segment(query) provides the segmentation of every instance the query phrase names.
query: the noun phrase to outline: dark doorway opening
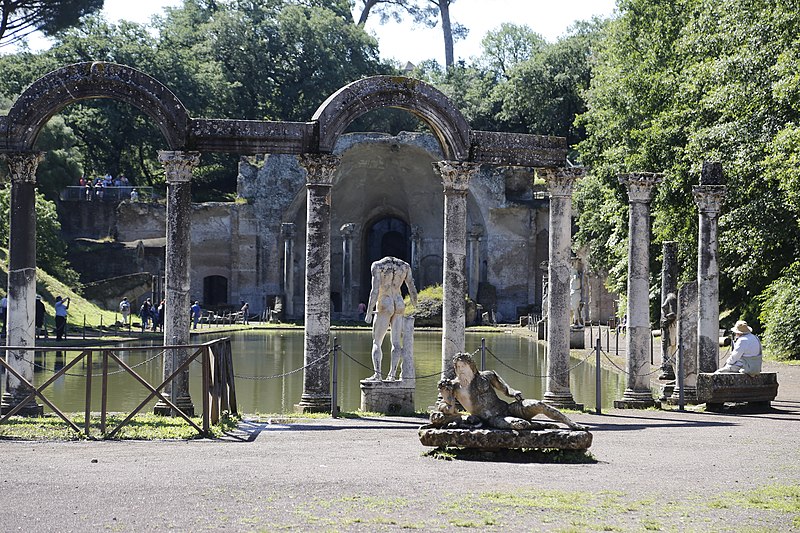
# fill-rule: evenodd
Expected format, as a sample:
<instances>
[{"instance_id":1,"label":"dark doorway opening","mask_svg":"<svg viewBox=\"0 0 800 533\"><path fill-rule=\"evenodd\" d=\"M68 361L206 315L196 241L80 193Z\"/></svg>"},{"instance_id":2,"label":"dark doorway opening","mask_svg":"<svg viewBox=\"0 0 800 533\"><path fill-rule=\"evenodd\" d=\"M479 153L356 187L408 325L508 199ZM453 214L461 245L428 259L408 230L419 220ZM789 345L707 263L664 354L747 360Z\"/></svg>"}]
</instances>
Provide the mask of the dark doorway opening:
<instances>
[{"instance_id":1,"label":"dark doorway opening","mask_svg":"<svg viewBox=\"0 0 800 533\"><path fill-rule=\"evenodd\" d=\"M371 280L370 267L373 262L388 256L395 257L409 263L411 262L411 227L403 220L393 217L387 217L378 220L371 225L366 233L366 252L364 258L365 262L363 270L362 291L361 299L365 302L368 298L371 287Z\"/></svg>"},{"instance_id":2,"label":"dark doorway opening","mask_svg":"<svg viewBox=\"0 0 800 533\"><path fill-rule=\"evenodd\" d=\"M203 304L206 306L215 306L226 305L228 302L228 280L224 276L212 275L204 278L203 285L204 289L203 290Z\"/></svg>"}]
</instances>

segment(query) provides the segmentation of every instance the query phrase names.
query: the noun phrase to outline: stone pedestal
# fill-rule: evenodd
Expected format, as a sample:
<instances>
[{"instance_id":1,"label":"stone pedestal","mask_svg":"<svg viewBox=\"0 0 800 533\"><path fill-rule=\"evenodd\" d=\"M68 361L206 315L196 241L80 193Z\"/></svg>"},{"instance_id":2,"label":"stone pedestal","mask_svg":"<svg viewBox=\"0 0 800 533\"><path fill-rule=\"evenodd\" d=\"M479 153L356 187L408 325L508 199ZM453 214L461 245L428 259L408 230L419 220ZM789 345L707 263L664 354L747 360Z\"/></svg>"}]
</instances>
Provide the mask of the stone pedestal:
<instances>
[{"instance_id":1,"label":"stone pedestal","mask_svg":"<svg viewBox=\"0 0 800 533\"><path fill-rule=\"evenodd\" d=\"M570 328L570 349L584 349L586 345L585 340L585 327L576 327L574 326Z\"/></svg>"},{"instance_id":2,"label":"stone pedestal","mask_svg":"<svg viewBox=\"0 0 800 533\"><path fill-rule=\"evenodd\" d=\"M577 431L557 429L556 424L538 423L544 429L534 430L463 429L438 428L431 425L422 426L419 430L420 441L424 446L465 448L489 450L510 449L556 449L585 450L591 446L593 437L589 431Z\"/></svg>"},{"instance_id":3,"label":"stone pedestal","mask_svg":"<svg viewBox=\"0 0 800 533\"><path fill-rule=\"evenodd\" d=\"M739 373L699 373L697 383L697 400L701 403L705 403L708 411L721 411L725 403L746 403L757 408L769 409L771 401L777 396L778 388L777 374L773 372L765 372L755 376Z\"/></svg>"},{"instance_id":4,"label":"stone pedestal","mask_svg":"<svg viewBox=\"0 0 800 533\"><path fill-rule=\"evenodd\" d=\"M370 381L364 380L360 381L361 395L361 411L375 412L393 415L404 415L413 414L415 410L414 403L415 380L386 381Z\"/></svg>"},{"instance_id":5,"label":"stone pedestal","mask_svg":"<svg viewBox=\"0 0 800 533\"><path fill-rule=\"evenodd\" d=\"M8 271L7 346L35 346L36 247L35 174L41 155L38 151L1 154L8 166L11 183L10 212L9 266ZM5 389L0 407L4 415L22 402L31 390L9 372L5 372ZM32 383L34 373L33 368L34 352L26 350L6 351L6 362L27 381ZM23 416L40 416L43 408L33 398L17 413Z\"/></svg>"},{"instance_id":6,"label":"stone pedestal","mask_svg":"<svg viewBox=\"0 0 800 533\"><path fill-rule=\"evenodd\" d=\"M655 406L649 378L651 333L649 311L649 270L650 214L649 205L654 187L662 180L661 175L650 173L632 173L619 176L619 181L628 189L629 203L628 281L628 290L627 294L628 312L626 343L627 361L626 368L628 383L622 399L614 402L615 408L646 408Z\"/></svg>"}]
</instances>

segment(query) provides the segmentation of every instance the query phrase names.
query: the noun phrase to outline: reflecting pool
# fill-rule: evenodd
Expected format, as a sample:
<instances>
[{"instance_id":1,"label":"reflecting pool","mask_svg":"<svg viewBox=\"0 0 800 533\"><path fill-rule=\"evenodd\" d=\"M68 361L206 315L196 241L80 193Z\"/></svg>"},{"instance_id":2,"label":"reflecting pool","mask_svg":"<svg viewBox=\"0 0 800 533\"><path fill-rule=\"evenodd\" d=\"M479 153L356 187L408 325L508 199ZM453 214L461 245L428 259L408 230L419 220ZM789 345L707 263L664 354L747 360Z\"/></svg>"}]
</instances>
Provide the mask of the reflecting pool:
<instances>
[{"instance_id":1,"label":"reflecting pool","mask_svg":"<svg viewBox=\"0 0 800 533\"><path fill-rule=\"evenodd\" d=\"M303 333L300 329L238 332L226 335L231 337L236 388L240 413L289 413L301 398L303 384L303 354ZM466 349L471 352L480 348L482 337L487 341L486 368L495 370L510 386L521 390L526 398L542 398L546 387L547 366L543 346L530 339L502 333L466 333ZM367 331L334 331L341 349L338 368L338 405L345 411L357 410L360 405L359 381L371 375L371 334ZM441 362L441 332L417 331L414 336L415 368L417 379L415 402L417 411L423 411L435 402ZM83 411L85 394L85 365L80 363L46 389L45 396L64 412ZM109 380L109 411L129 411L136 407L149 392L132 377L111 365ZM574 399L588 409L595 407L595 373L592 356L582 363L589 350L579 359L572 359L570 384ZM120 352L124 361L151 383L159 383L162 375L162 357L154 357L154 352ZM51 377L54 371L64 367L78 353L37 352L34 383L38 386ZM601 368L602 407L608 407L624 393L625 377ZM101 361L97 353L92 364L93 381L92 410L100 411ZM191 367L191 392L196 408L200 408L200 388L201 366L193 363ZM388 334L384 344L383 371L388 371L390 346ZM480 362L480 352L474 356ZM203 342L212 339L205 335Z\"/></svg>"}]
</instances>

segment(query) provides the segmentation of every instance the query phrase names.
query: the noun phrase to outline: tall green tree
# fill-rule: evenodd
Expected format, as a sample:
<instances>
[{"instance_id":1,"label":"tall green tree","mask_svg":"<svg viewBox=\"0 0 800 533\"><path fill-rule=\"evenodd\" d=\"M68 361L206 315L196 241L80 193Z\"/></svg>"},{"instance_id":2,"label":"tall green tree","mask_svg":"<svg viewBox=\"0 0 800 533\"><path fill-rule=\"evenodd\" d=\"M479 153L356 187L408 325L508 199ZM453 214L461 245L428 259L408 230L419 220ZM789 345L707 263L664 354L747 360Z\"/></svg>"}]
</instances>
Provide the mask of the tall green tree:
<instances>
[{"instance_id":1,"label":"tall green tree","mask_svg":"<svg viewBox=\"0 0 800 533\"><path fill-rule=\"evenodd\" d=\"M24 39L33 32L40 31L49 37L66 28L77 25L82 16L97 12L102 9L105 0L3 0L0 4L0 46L12 44Z\"/></svg>"}]
</instances>

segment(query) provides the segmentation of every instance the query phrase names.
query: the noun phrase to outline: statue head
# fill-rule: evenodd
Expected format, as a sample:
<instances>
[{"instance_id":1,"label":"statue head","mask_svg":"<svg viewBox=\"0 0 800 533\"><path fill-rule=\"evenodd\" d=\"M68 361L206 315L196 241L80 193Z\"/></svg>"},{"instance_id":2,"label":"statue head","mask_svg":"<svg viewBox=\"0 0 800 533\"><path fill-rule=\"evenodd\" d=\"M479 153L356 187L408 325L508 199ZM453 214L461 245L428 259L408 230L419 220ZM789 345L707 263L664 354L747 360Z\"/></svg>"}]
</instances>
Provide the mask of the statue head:
<instances>
[{"instance_id":1,"label":"statue head","mask_svg":"<svg viewBox=\"0 0 800 533\"><path fill-rule=\"evenodd\" d=\"M464 372L467 368L470 370L473 376L477 375L479 372L476 364L471 354L467 353L457 353L453 358L453 362L455 371L457 375Z\"/></svg>"}]
</instances>

